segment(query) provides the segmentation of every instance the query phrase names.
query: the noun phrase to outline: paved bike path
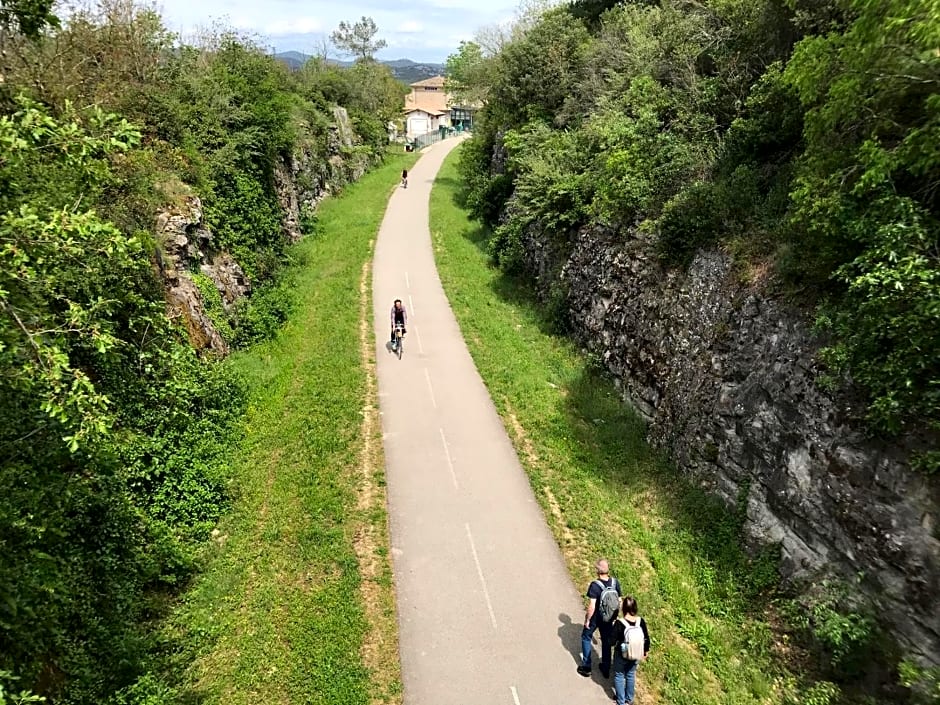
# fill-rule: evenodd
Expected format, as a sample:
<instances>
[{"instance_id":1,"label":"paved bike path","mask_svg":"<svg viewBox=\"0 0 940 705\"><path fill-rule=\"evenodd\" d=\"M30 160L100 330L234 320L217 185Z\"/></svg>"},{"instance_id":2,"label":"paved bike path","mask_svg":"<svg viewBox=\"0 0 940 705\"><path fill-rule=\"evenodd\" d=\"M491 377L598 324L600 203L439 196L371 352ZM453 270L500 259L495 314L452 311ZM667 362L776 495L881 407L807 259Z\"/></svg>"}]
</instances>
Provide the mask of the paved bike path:
<instances>
[{"instance_id":1,"label":"paved bike path","mask_svg":"<svg viewBox=\"0 0 940 705\"><path fill-rule=\"evenodd\" d=\"M609 684L596 673L591 681L575 674L583 606L499 417L469 355L437 275L428 226L428 204L431 186L443 159L459 141L451 139L429 149L410 172L408 188L393 193L376 244L373 279L378 385L386 462L393 568L396 586L405 705L559 705L609 703ZM409 313L409 325L402 360L389 353L389 312L394 298L401 298Z\"/></svg>"}]
</instances>

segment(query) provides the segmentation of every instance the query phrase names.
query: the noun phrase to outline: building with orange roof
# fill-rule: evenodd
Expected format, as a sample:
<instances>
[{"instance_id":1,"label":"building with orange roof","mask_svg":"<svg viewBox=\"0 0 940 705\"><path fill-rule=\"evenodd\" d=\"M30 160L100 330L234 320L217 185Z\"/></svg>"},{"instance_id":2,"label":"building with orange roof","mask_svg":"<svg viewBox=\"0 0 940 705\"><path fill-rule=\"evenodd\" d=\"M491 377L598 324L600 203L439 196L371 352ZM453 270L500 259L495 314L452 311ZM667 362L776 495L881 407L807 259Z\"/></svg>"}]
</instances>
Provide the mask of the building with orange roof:
<instances>
[{"instance_id":1,"label":"building with orange roof","mask_svg":"<svg viewBox=\"0 0 940 705\"><path fill-rule=\"evenodd\" d=\"M470 127L471 119L471 111L466 108L453 104L452 98L445 90L445 80L443 76L435 76L410 84L411 92L405 97L405 132L407 137L411 138L435 131L443 127L455 126L459 124L463 127Z\"/></svg>"},{"instance_id":2,"label":"building with orange roof","mask_svg":"<svg viewBox=\"0 0 940 705\"><path fill-rule=\"evenodd\" d=\"M437 130L442 126L449 126L449 98L444 89L444 76L436 76L410 84L411 92L405 97L405 132L408 137L413 137Z\"/></svg>"}]
</instances>

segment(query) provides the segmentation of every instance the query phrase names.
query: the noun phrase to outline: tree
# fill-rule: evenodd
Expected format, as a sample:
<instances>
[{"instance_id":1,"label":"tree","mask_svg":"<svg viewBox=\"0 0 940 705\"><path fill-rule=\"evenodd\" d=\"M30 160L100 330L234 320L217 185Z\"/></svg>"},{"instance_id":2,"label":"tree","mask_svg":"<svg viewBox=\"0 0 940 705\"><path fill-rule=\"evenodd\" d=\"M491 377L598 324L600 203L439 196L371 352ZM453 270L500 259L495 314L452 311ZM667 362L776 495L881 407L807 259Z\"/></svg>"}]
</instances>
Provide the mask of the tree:
<instances>
[{"instance_id":1,"label":"tree","mask_svg":"<svg viewBox=\"0 0 940 705\"><path fill-rule=\"evenodd\" d=\"M791 197L801 248L815 264L816 271L842 285L820 322L835 331L838 341L823 355L832 370L846 372L871 393L871 419L882 429L894 432L925 427L940 428L940 331L940 154L937 147L940 130L940 74L940 3L915 0L855 1L845 4L856 16L845 32L806 37L798 44L783 79L795 89L806 111L804 133L806 147Z\"/></svg>"},{"instance_id":2,"label":"tree","mask_svg":"<svg viewBox=\"0 0 940 705\"><path fill-rule=\"evenodd\" d=\"M57 27L61 24L52 11L55 0L0 0L0 86L7 83L11 68L12 58L16 52L11 50L23 39L37 41L46 26ZM7 109L11 106L7 105L3 109Z\"/></svg>"},{"instance_id":3,"label":"tree","mask_svg":"<svg viewBox=\"0 0 940 705\"><path fill-rule=\"evenodd\" d=\"M342 21L337 29L331 33L331 40L340 52L352 55L359 61L368 61L373 59L376 52L388 45L384 39L374 39L379 29L371 17L362 16L360 20L352 24Z\"/></svg>"},{"instance_id":4,"label":"tree","mask_svg":"<svg viewBox=\"0 0 940 705\"><path fill-rule=\"evenodd\" d=\"M447 58L445 69L446 85L446 90L459 103L473 104L484 100L487 88L485 70L486 59L479 44L472 41L461 41L458 51Z\"/></svg>"},{"instance_id":5,"label":"tree","mask_svg":"<svg viewBox=\"0 0 940 705\"><path fill-rule=\"evenodd\" d=\"M506 44L492 63L490 87L488 97L490 107L497 107L488 116L497 118L496 123L517 124L519 120L553 120L574 92L585 71L585 60L591 37L583 24L561 9L554 9L544 14L540 22L528 30L518 31L512 41Z\"/></svg>"},{"instance_id":6,"label":"tree","mask_svg":"<svg viewBox=\"0 0 940 705\"><path fill-rule=\"evenodd\" d=\"M572 16L582 20L588 26L592 28L597 28L600 24L601 15L605 12L619 5L621 0L575 0L569 4L568 9Z\"/></svg>"},{"instance_id":7,"label":"tree","mask_svg":"<svg viewBox=\"0 0 940 705\"><path fill-rule=\"evenodd\" d=\"M52 12L55 0L0 0L0 27L5 31L15 30L29 38L36 38L45 26L59 26L59 20Z\"/></svg>"}]
</instances>

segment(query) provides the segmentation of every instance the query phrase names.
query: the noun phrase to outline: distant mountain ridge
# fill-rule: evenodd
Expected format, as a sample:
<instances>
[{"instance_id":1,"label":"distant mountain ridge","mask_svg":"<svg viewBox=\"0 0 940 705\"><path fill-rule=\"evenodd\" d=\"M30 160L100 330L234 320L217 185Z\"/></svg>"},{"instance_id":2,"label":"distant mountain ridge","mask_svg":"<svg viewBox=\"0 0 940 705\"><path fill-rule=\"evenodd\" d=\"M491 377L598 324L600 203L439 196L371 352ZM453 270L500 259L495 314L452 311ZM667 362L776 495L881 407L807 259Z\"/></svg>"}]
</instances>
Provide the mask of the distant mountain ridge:
<instances>
[{"instance_id":1,"label":"distant mountain ridge","mask_svg":"<svg viewBox=\"0 0 940 705\"><path fill-rule=\"evenodd\" d=\"M442 75L444 70L444 64L416 62L405 58L394 60L382 61L378 62L389 67L396 78L408 84L434 76ZM286 51L273 54L275 58L283 62L292 69L298 69L308 60L313 57L298 51ZM343 66L351 66L354 62L328 59L330 63Z\"/></svg>"}]
</instances>

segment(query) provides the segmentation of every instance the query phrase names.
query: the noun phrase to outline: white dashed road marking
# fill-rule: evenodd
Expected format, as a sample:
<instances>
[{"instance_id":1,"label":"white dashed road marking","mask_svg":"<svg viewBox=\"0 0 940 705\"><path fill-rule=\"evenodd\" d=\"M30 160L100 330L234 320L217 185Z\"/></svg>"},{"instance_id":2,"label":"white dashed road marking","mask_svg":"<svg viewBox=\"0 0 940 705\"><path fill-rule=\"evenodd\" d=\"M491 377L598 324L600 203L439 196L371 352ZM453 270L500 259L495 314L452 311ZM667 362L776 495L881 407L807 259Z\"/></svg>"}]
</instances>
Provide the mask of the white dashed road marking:
<instances>
[{"instance_id":1,"label":"white dashed road marking","mask_svg":"<svg viewBox=\"0 0 940 705\"><path fill-rule=\"evenodd\" d=\"M497 630L497 623L491 600L489 595L485 579L474 543L469 523L465 524L470 546L482 586L483 592L494 630Z\"/></svg>"},{"instance_id":2,"label":"white dashed road marking","mask_svg":"<svg viewBox=\"0 0 940 705\"><path fill-rule=\"evenodd\" d=\"M457 478L452 461L443 428L440 428L440 433L447 463L450 471L455 489L459 489Z\"/></svg>"},{"instance_id":3,"label":"white dashed road marking","mask_svg":"<svg viewBox=\"0 0 940 705\"><path fill-rule=\"evenodd\" d=\"M437 408L436 400L429 372L427 368L424 369L425 375L431 399L432 405L435 408Z\"/></svg>"}]
</instances>

